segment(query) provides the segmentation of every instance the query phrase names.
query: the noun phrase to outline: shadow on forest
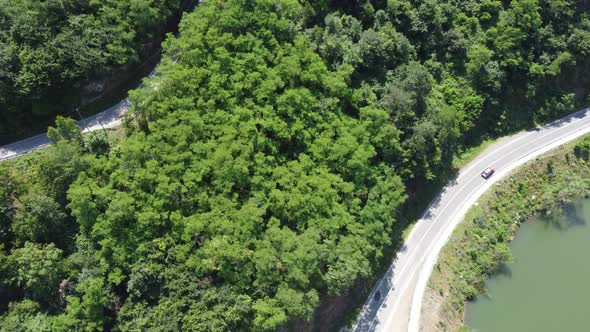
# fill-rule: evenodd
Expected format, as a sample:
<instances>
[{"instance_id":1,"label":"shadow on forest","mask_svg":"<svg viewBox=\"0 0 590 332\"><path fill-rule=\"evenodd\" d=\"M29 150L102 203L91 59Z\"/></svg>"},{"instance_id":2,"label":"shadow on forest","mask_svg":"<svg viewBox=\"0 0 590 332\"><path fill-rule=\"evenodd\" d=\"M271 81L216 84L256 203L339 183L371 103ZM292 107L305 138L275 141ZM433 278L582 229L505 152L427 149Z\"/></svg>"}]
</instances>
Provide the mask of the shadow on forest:
<instances>
[{"instance_id":1,"label":"shadow on forest","mask_svg":"<svg viewBox=\"0 0 590 332\"><path fill-rule=\"evenodd\" d=\"M380 269L374 275L377 279L365 280L360 280L343 296L324 298L315 312L311 322L299 322L290 326L291 330L302 331L351 331L352 329L342 326L356 322L356 327L353 331L374 331L378 321L376 314L385 304L390 291L396 290L392 283L394 276L394 270L398 253L406 251L403 235L408 226L422 219L429 219L433 218L432 211L440 206L442 196L446 194L450 188L457 184L458 171L449 168L448 175L435 183L410 185L407 189L408 197L405 203L400 206L397 212L397 221L393 228L391 238L392 247L386 248L379 265ZM355 308L354 312L350 308Z\"/></svg>"},{"instance_id":2,"label":"shadow on forest","mask_svg":"<svg viewBox=\"0 0 590 332\"><path fill-rule=\"evenodd\" d=\"M366 286L375 286L371 288L367 287L363 290L357 291L355 295L358 308L362 310L360 316L354 316L357 320L353 330L367 332L374 331L379 322L377 314L380 309L386 307L386 301L391 292L396 289L392 282L394 277L394 270L396 263L398 253L406 252L407 248L404 242L403 233L406 228L411 224L423 219L430 220L435 216L431 213L439 207L443 196L448 193L449 189L457 184L458 171L451 171L447 177L429 186L421 186L420 194L410 194L408 199L400 208L398 212L398 221L393 230L391 239L394 246L388 249L380 266L387 269L375 275L380 276L379 283L376 284L368 282ZM333 330L331 329L319 328L315 326L314 331ZM351 331L352 329L344 328L339 331Z\"/></svg>"},{"instance_id":3,"label":"shadow on forest","mask_svg":"<svg viewBox=\"0 0 590 332\"><path fill-rule=\"evenodd\" d=\"M319 331L351 331L352 329L342 326L356 321L355 331L374 331L378 321L375 314L385 305L394 276L393 271L397 253L405 251L403 236L404 230L410 225L421 219L433 219L432 212L439 207L443 196L448 193L451 188L456 185L460 170L448 165L447 173L434 183L407 183L408 200L397 211L397 221L392 232L391 240L393 245L386 249L380 264L381 270L374 274L381 280L379 284L375 285L376 279L359 281L348 294L335 300L340 303L340 307L346 306L347 313L336 313L338 306L328 301L321 304L314 314L314 318L306 330ZM559 127L583 117L590 112L590 108L585 108L566 117L543 126L529 129L530 132ZM570 212L570 221L567 225L559 224L553 226L564 230L573 225L577 225L584 222L579 216ZM496 272L500 275L511 277L512 271L507 265L501 264ZM481 144L484 138L480 138L477 142L471 142L472 147ZM327 322L325 317L332 317L333 321ZM361 311L363 316L358 316ZM356 311L350 311L353 307Z\"/></svg>"},{"instance_id":4,"label":"shadow on forest","mask_svg":"<svg viewBox=\"0 0 590 332\"><path fill-rule=\"evenodd\" d=\"M393 270L395 266L395 261L385 273L380 282L372 291L369 295L368 299L372 299L365 306L361 316L358 319L355 327L355 331L375 331L375 327L378 323L377 314L380 309L386 307L385 303L389 295L389 292L395 290L395 286L392 285L392 281L394 276ZM405 251L403 245L401 251Z\"/></svg>"}]
</instances>

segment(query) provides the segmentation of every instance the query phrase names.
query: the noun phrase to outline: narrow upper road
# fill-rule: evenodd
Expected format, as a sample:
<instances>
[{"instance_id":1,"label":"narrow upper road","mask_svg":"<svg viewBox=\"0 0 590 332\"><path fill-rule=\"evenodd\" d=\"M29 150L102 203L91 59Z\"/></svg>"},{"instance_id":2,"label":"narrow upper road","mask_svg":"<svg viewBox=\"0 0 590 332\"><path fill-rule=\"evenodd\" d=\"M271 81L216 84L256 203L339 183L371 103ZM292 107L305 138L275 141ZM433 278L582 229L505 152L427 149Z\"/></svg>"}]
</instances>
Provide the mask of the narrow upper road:
<instances>
[{"instance_id":1,"label":"narrow upper road","mask_svg":"<svg viewBox=\"0 0 590 332\"><path fill-rule=\"evenodd\" d=\"M126 98L114 106L100 113L77 122L78 125L82 128L82 132L88 132L104 128L111 128L121 124L121 120L119 116L127 112L129 108L129 100ZM0 147L0 161L14 158L34 151L47 146L51 144L51 142L45 133L44 133L13 143Z\"/></svg>"},{"instance_id":2,"label":"narrow upper road","mask_svg":"<svg viewBox=\"0 0 590 332\"><path fill-rule=\"evenodd\" d=\"M467 166L463 168L455 179L449 183L431 203L421 218L414 226L407 240L382 279L375 286L353 327L353 331L418 331L423 295L439 252L447 241L456 225L462 220L467 211L485 191L515 168L556 147L590 132L590 109L585 109L541 127L504 138L488 148ZM484 180L479 173L488 166L494 167L497 171L490 179Z\"/></svg>"},{"instance_id":3,"label":"narrow upper road","mask_svg":"<svg viewBox=\"0 0 590 332\"><path fill-rule=\"evenodd\" d=\"M121 120L120 116L126 113L130 107L129 99L128 97L106 110L77 122L83 133L99 130L104 127L106 129L115 127L121 124ZM45 132L43 133L23 140L6 145L0 147L0 162L6 160L14 158L34 151L52 144ZM154 76L158 75L157 69L159 64L157 64L147 77L148 79ZM143 83L138 85L138 88L143 86Z\"/></svg>"}]
</instances>

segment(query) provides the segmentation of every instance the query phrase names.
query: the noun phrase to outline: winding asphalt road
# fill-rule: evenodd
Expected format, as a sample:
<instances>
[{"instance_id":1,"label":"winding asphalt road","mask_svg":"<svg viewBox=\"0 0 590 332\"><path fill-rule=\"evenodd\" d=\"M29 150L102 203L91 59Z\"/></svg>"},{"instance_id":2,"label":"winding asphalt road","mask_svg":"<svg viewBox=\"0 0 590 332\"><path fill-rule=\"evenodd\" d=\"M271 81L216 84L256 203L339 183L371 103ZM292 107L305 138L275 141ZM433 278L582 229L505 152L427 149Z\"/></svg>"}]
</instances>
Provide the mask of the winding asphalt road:
<instances>
[{"instance_id":1,"label":"winding asphalt road","mask_svg":"<svg viewBox=\"0 0 590 332\"><path fill-rule=\"evenodd\" d=\"M100 113L77 122L77 123L82 129L83 133L101 129L103 125L105 128L111 128L121 124L121 120L119 116L127 112L129 108L129 100L126 98L114 106ZM0 161L11 159L37 150L50 145L51 142L45 133L44 133L13 143L6 145L0 147Z\"/></svg>"},{"instance_id":2,"label":"winding asphalt road","mask_svg":"<svg viewBox=\"0 0 590 332\"><path fill-rule=\"evenodd\" d=\"M422 217L414 226L407 240L382 279L375 286L352 329L354 331L418 331L423 294L439 253L455 227L462 219L469 208L480 196L496 182L515 168L558 146L590 132L590 109L585 109L544 126L501 139L496 143L488 148L462 170L454 180L446 186L430 205ZM115 127L121 123L120 116L129 110L129 99L127 98L107 110L78 122L83 132ZM51 144L45 133L21 141L0 147L0 161L10 159L39 149ZM480 177L480 171L491 165L498 171L487 181ZM155 68L149 76L158 75Z\"/></svg>"},{"instance_id":3,"label":"winding asphalt road","mask_svg":"<svg viewBox=\"0 0 590 332\"><path fill-rule=\"evenodd\" d=\"M122 123L121 116L129 110L130 106L129 98L128 97L106 110L77 122L81 129L81 133L85 133L105 128L106 129L116 127ZM5 160L12 159L17 157L37 150L50 145L51 143L45 132L43 133L8 145L0 146L0 162ZM160 74L157 70L159 65L158 63L147 77L149 79ZM143 82L136 87L138 88L143 87Z\"/></svg>"},{"instance_id":4,"label":"winding asphalt road","mask_svg":"<svg viewBox=\"0 0 590 332\"><path fill-rule=\"evenodd\" d=\"M515 168L558 146L573 140L590 132L590 109L585 109L544 126L503 138L488 148L467 166L463 168L455 179L449 183L431 203L422 217L414 226L409 236L384 276L375 286L352 329L354 331L419 331L422 300L425 289L439 253L457 224L461 222L467 211L487 189ZM494 166L497 172L490 179L484 180L479 173L488 166Z\"/></svg>"}]
</instances>

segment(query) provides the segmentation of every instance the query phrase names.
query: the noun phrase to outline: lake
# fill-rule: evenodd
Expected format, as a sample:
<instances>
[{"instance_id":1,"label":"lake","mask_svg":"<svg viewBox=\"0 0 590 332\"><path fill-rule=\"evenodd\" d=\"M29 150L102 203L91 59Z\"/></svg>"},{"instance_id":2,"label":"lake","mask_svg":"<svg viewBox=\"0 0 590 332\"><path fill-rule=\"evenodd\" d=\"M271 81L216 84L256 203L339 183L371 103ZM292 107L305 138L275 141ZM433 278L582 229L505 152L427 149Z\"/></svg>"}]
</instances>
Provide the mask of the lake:
<instances>
[{"instance_id":1,"label":"lake","mask_svg":"<svg viewBox=\"0 0 590 332\"><path fill-rule=\"evenodd\" d=\"M510 246L514 261L503 268L487 282L488 294L479 296L475 301L468 303L466 310L466 324L478 332L501 332L590 331L590 200L586 200L559 215L533 219L522 224L515 239Z\"/></svg>"}]
</instances>

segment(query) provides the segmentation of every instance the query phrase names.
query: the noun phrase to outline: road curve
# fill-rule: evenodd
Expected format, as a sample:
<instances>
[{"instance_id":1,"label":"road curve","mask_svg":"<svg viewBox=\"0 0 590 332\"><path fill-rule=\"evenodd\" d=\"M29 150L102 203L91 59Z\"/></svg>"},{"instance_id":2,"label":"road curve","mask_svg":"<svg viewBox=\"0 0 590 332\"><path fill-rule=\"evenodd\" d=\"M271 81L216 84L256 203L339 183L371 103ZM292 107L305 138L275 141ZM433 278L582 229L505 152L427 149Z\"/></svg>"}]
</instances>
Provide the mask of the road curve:
<instances>
[{"instance_id":1,"label":"road curve","mask_svg":"<svg viewBox=\"0 0 590 332\"><path fill-rule=\"evenodd\" d=\"M353 331L418 331L421 311L422 299L431 273L439 253L455 227L463 218L467 211L485 191L515 168L558 146L573 140L590 132L590 109L585 109L543 126L503 138L485 150L474 160L460 171L456 178L449 183L431 203L421 218L414 226L402 248L383 277L375 286L352 328ZM497 172L490 179L484 180L479 173L488 166L494 166Z\"/></svg>"},{"instance_id":2,"label":"road curve","mask_svg":"<svg viewBox=\"0 0 590 332\"><path fill-rule=\"evenodd\" d=\"M108 109L99 113L76 122L80 127L82 133L90 132L104 128L106 129L115 127L121 124L121 116L129 110L130 106L129 97L128 97ZM29 153L50 145L51 143L45 132L43 133L26 139L2 146L0 146L0 162L18 157L25 154ZM157 71L159 62L146 78L149 79L160 74ZM143 82L136 87L138 88L143 87Z\"/></svg>"},{"instance_id":3,"label":"road curve","mask_svg":"<svg viewBox=\"0 0 590 332\"><path fill-rule=\"evenodd\" d=\"M129 100L127 98L107 110L77 122L77 123L82 129L83 133L92 131L102 129L101 123L106 128L111 128L120 124L121 120L118 116L127 112L129 108ZM11 159L35 151L51 144L51 142L45 133L43 133L17 142L6 145L0 147L0 161Z\"/></svg>"}]
</instances>

